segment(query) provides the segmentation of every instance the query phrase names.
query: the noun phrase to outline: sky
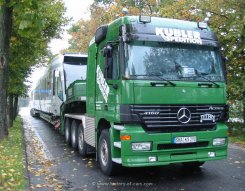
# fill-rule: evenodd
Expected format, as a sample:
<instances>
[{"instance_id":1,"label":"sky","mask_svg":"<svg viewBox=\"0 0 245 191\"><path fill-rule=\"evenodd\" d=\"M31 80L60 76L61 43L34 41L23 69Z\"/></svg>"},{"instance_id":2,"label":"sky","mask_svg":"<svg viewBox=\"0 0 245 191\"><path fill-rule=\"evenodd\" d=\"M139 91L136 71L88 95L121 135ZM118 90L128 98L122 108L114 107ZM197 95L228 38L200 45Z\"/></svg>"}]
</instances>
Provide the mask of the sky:
<instances>
[{"instance_id":1,"label":"sky","mask_svg":"<svg viewBox=\"0 0 245 191\"><path fill-rule=\"evenodd\" d=\"M88 19L90 15L89 14L89 7L93 2L93 0L63 0L64 4L65 2L65 7L67 8L66 12L66 16L69 18L72 18L72 20L69 25L65 27L65 30L69 29L72 23L73 23L77 21L82 18L84 19ZM62 36L62 39L56 39L52 40L49 46L53 54L57 54L63 49L68 48L68 42L69 36L65 31Z\"/></svg>"},{"instance_id":2,"label":"sky","mask_svg":"<svg viewBox=\"0 0 245 191\"><path fill-rule=\"evenodd\" d=\"M93 2L93 0L63 0L63 1L65 4L66 10L66 15L68 18L72 18L72 20L69 24L69 25L65 27L65 30L69 29L71 25L77 21L82 18L84 19L88 19L90 15L89 14L89 7ZM66 31L62 35L62 39L53 39L49 45L50 48L53 54L59 54L59 52L63 49L68 48L68 42L69 36ZM31 83L31 89L35 88L37 82L40 76L41 77L42 76L45 70L45 67L41 67L36 69L35 69L29 79L28 79Z\"/></svg>"}]
</instances>

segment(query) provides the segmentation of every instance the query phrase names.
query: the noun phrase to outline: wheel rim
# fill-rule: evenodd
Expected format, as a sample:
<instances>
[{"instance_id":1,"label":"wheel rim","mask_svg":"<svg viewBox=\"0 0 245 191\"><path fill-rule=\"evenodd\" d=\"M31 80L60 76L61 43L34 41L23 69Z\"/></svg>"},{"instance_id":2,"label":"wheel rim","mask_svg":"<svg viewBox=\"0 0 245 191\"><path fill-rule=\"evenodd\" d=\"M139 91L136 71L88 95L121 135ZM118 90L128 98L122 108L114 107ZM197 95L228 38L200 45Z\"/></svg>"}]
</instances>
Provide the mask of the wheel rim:
<instances>
[{"instance_id":1,"label":"wheel rim","mask_svg":"<svg viewBox=\"0 0 245 191\"><path fill-rule=\"evenodd\" d=\"M83 144L84 140L83 133L80 129L79 136L79 150L83 150Z\"/></svg>"},{"instance_id":2,"label":"wheel rim","mask_svg":"<svg viewBox=\"0 0 245 191\"><path fill-rule=\"evenodd\" d=\"M108 147L107 143L103 138L101 146L101 152L100 150L101 156L101 161L103 165L103 166L107 166L108 160Z\"/></svg>"}]
</instances>

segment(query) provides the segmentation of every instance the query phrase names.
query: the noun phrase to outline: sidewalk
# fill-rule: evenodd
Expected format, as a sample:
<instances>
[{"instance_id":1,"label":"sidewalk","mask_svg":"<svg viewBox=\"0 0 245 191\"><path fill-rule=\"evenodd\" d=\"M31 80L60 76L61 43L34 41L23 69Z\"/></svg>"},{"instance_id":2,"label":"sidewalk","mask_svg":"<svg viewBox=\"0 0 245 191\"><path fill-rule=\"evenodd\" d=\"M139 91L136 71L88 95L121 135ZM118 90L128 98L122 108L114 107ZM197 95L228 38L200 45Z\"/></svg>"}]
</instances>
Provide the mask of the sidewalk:
<instances>
[{"instance_id":1,"label":"sidewalk","mask_svg":"<svg viewBox=\"0 0 245 191\"><path fill-rule=\"evenodd\" d=\"M54 164L52 160L51 161L45 152L45 149L42 144L40 140L35 132L32 128L30 124L30 120L31 116L27 115L27 110L26 108L20 112L23 121L24 139L24 155L25 157L24 164L26 164L25 173L28 180L26 189L27 191L31 190L40 191L52 190L57 191L62 190L63 186L63 182L60 180L58 180L56 175L53 171Z\"/></svg>"}]
</instances>

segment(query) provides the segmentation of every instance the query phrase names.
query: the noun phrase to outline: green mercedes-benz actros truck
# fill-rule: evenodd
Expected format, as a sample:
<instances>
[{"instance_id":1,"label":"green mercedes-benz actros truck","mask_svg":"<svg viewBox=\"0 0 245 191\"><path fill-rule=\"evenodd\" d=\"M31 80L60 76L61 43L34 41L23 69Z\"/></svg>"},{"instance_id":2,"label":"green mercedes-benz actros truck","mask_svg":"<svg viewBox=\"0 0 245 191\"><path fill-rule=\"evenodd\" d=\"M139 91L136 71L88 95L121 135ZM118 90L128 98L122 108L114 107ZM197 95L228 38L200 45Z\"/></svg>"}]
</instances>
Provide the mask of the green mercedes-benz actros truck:
<instances>
[{"instance_id":1,"label":"green mercedes-benz actros truck","mask_svg":"<svg viewBox=\"0 0 245 191\"><path fill-rule=\"evenodd\" d=\"M224 122L228 119L228 109L226 97L226 87L225 66L221 56L220 47L216 36L205 23L144 16L124 16L106 25L99 27L90 43L88 52L87 77L86 81L76 81L69 86L67 90L66 100L61 107L61 130L65 135L66 141L83 156L90 152L95 152L103 172L107 175L115 174L120 166L129 167L139 167L165 165L173 163L181 163L185 165L197 167L201 165L206 161L223 159L227 158L227 127Z\"/></svg>"}]
</instances>

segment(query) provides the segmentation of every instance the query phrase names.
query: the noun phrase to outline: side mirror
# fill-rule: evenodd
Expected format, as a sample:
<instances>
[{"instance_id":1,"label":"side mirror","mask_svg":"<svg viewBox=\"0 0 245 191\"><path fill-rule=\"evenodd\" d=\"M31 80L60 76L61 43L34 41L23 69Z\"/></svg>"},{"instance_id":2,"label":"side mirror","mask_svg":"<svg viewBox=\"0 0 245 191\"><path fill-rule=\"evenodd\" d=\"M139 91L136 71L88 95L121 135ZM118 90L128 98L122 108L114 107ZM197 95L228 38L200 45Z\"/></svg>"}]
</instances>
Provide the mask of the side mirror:
<instances>
[{"instance_id":1,"label":"side mirror","mask_svg":"<svg viewBox=\"0 0 245 191\"><path fill-rule=\"evenodd\" d=\"M113 60L112 56L113 52L113 49L111 44L107 44L104 48L103 51L103 55L105 58L105 69L104 74L105 78L110 79L112 78L113 66Z\"/></svg>"},{"instance_id":2,"label":"side mirror","mask_svg":"<svg viewBox=\"0 0 245 191\"><path fill-rule=\"evenodd\" d=\"M109 44L105 46L103 50L103 56L106 57L112 57L112 46Z\"/></svg>"}]
</instances>

